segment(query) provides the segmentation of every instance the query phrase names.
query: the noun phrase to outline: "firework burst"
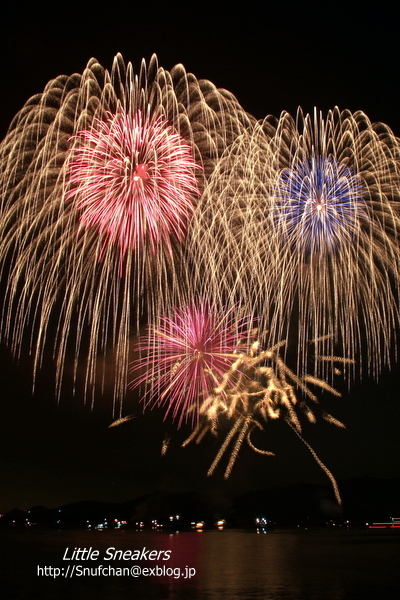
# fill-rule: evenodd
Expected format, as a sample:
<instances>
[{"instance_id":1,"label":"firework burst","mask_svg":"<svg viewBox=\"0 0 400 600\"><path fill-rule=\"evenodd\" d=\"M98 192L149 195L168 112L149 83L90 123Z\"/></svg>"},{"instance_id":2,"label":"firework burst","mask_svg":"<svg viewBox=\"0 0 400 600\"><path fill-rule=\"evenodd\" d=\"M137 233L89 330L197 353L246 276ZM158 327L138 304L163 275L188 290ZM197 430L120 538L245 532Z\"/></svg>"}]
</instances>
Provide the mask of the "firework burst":
<instances>
[{"instance_id":1,"label":"firework burst","mask_svg":"<svg viewBox=\"0 0 400 600\"><path fill-rule=\"evenodd\" d=\"M300 109L296 121L286 112L277 120L270 117L252 127L236 140L219 163L201 199L201 206L190 226L192 239L210 249L207 258L211 280L214 272L214 291L220 301L241 299L248 313L260 314L262 328L269 328L273 339L297 338L298 371L305 371L308 359L308 340L320 338L317 354L331 354L335 352L346 357L361 356L359 367L377 376L383 365L389 363L398 322L398 294L400 210L400 144L388 127L378 123L372 124L363 112L352 113L334 108L324 119L319 112L304 117ZM333 337L322 337L328 331Z\"/></svg>"},{"instance_id":2,"label":"firework burst","mask_svg":"<svg viewBox=\"0 0 400 600\"><path fill-rule=\"evenodd\" d=\"M364 189L361 180L353 174L350 169L332 159L319 156L313 158L300 164L294 164L292 169L283 169L273 190L273 196L275 205L272 215L274 228L280 231L288 246L306 258L317 253L329 254L340 251L342 247L356 241L360 233L360 224L368 218L367 206L363 198Z\"/></svg>"},{"instance_id":3,"label":"firework burst","mask_svg":"<svg viewBox=\"0 0 400 600\"><path fill-rule=\"evenodd\" d=\"M199 409L200 421L191 434L181 445L185 446L192 441L200 442L208 432L215 436L229 424L228 432L207 474L212 474L225 454L231 450L224 477L229 477L243 443L247 442L251 449L260 454L270 456L275 454L268 450L262 450L255 446L250 438L255 429L264 430L265 425L271 420L282 419L296 434L309 450L316 461L330 479L338 504L341 504L340 493L334 476L303 437L300 416L304 415L309 422L315 423L318 400L309 385L318 387L336 396L341 395L325 381L309 375L298 376L284 363L279 353L285 342L281 342L266 350L260 349L260 344L257 339L247 351L242 351L236 360L220 379L220 383L201 404ZM321 418L338 427L344 427L343 423L324 411L320 409ZM332 366L336 360L343 364L351 361L334 357L325 357L321 360L328 362ZM312 408L307 400L312 402Z\"/></svg>"},{"instance_id":4,"label":"firework burst","mask_svg":"<svg viewBox=\"0 0 400 600\"><path fill-rule=\"evenodd\" d=\"M78 132L76 138L77 144L73 151L69 162L67 176L72 187L66 194L66 199L75 202L77 212L80 216L81 227L95 227L106 245L116 243L120 246L121 261L128 250L138 250L149 245L153 255L162 243L172 255L171 239L181 240L185 237L186 225L193 211L192 199L199 195L194 169L198 168L192 157L191 149L163 118L159 117L152 122L150 116L145 117L139 110L132 116L121 111L115 115L108 113L106 121L95 120L90 129Z\"/></svg>"},{"instance_id":5,"label":"firework burst","mask_svg":"<svg viewBox=\"0 0 400 600\"><path fill-rule=\"evenodd\" d=\"M118 54L109 73L92 58L83 73L58 77L49 83L43 92L30 99L13 121L0 147L0 268L7 290L2 309L2 338L18 356L25 340L29 341L35 372L41 365L46 347L52 348L57 371L57 389L59 393L66 366L67 353L73 357L74 378L80 368L84 371L85 395L93 398L95 389L99 389L99 365L110 358L115 372L114 397L120 401L125 393L129 360L129 337L137 333L141 317L152 320L178 303L190 285L190 274L182 260L187 229L199 196L212 172L218 158L251 121L231 94L206 81L199 81L179 64L169 72L159 67L155 55L136 72Z\"/></svg>"},{"instance_id":6,"label":"firework burst","mask_svg":"<svg viewBox=\"0 0 400 600\"><path fill-rule=\"evenodd\" d=\"M317 411L323 419L338 427L344 427L343 423L319 407L318 399L310 387L317 387L336 396L341 396L328 382L308 374L299 376L287 366L279 354L285 345L283 341L265 350L261 348L257 329L250 331L248 318L238 321L235 310L216 312L215 307L203 302L176 310L172 318L161 318L158 327L151 327L136 349L145 355L132 364L132 372L142 372L132 381L131 388L149 386L142 398L145 407L166 406L166 414L179 419L178 427L190 418L193 430L182 446L194 441L199 444L209 432L216 437L228 427L228 432L208 471L208 475L212 474L226 453L230 454L224 477L228 479L244 441L254 452L271 457L273 452L256 447L251 438L253 430L264 430L266 424L272 420L280 419L288 425L305 445L331 481L337 501L341 503L340 493L334 476L302 435L301 416L315 424ZM332 368L335 363L348 364L350 359L329 356L317 358ZM169 437L162 444L162 456L167 452ZM110 426L118 425L124 420L120 419Z\"/></svg>"},{"instance_id":7,"label":"firework burst","mask_svg":"<svg viewBox=\"0 0 400 600\"><path fill-rule=\"evenodd\" d=\"M150 387L144 396L145 406L167 405L166 415L171 414L174 419L178 418L178 426L190 418L193 424L198 421L200 403L212 393L238 358L239 346L242 338L246 333L247 319L241 319L239 323L232 309L228 311L218 311L215 306L203 301L177 309L172 317L161 317L158 325L150 327L147 336L143 337L137 349L143 356L132 364L132 371L144 370L143 374L136 377L130 387L135 388L150 382Z\"/></svg>"}]
</instances>

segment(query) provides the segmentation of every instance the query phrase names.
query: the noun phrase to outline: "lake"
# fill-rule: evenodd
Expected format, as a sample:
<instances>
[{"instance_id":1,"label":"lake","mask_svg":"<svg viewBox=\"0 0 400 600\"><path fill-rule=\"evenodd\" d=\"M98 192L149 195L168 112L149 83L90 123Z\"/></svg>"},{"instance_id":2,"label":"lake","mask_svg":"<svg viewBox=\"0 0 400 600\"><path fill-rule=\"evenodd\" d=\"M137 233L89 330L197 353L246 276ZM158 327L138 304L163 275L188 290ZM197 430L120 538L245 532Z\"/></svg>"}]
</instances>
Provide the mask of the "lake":
<instances>
[{"instance_id":1,"label":"lake","mask_svg":"<svg viewBox=\"0 0 400 600\"><path fill-rule=\"evenodd\" d=\"M400 592L397 572L400 556L400 536L394 532L354 530L277 530L265 533L238 530L168 533L145 531L140 532L119 530L89 531L64 530L50 531L32 528L0 531L1 586L4 600L23 600L34 599L115 600L131 598L137 600L250 600L254 599L275 600L399 600ZM132 576L132 568L142 569L142 574L137 577ZM84 560L91 549L92 560Z\"/></svg>"}]
</instances>

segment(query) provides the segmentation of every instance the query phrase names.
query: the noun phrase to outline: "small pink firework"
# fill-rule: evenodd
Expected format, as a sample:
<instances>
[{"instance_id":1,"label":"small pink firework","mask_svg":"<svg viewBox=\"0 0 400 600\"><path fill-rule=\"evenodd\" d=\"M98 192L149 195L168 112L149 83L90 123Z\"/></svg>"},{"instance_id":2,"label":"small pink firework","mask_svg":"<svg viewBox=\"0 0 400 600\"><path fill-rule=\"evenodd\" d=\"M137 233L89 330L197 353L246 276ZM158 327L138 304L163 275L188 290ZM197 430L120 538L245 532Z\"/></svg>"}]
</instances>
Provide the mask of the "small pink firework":
<instances>
[{"instance_id":1,"label":"small pink firework","mask_svg":"<svg viewBox=\"0 0 400 600\"><path fill-rule=\"evenodd\" d=\"M182 240L185 235L187 223L193 212L193 198L199 194L194 171L198 167L193 158L191 148L163 117L153 118L137 110L132 116L121 109L114 115L107 111L107 120L94 119L91 128L79 132L73 138L77 143L71 153L67 175L71 186L65 198L74 201L80 214L80 223L83 228L97 228L99 233L105 236L103 248L107 244L119 244L122 260L127 251L149 246L154 255L161 244L171 253L171 239Z\"/></svg>"},{"instance_id":2,"label":"small pink firework","mask_svg":"<svg viewBox=\"0 0 400 600\"><path fill-rule=\"evenodd\" d=\"M176 310L172 318L161 317L159 328L152 326L137 348L144 356L134 362L131 366L132 371L142 370L142 374L132 381L130 387L133 389L145 383L151 382L151 386L144 396L145 406L167 405L166 417L171 412L174 419L179 416L179 426L190 418L193 423L198 421L199 406L221 383L223 377L238 358L238 346L248 321L242 318L239 324L233 314L233 309L226 312L216 310L214 306L203 302Z\"/></svg>"}]
</instances>

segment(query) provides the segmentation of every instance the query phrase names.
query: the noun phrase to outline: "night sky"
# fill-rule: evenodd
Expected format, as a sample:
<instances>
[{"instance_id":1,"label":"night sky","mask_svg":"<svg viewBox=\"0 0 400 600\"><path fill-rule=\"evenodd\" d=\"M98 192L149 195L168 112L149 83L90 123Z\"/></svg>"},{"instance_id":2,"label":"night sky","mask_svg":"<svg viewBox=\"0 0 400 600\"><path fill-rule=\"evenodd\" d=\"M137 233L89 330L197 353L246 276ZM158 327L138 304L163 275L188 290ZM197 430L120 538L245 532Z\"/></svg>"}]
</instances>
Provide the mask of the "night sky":
<instances>
[{"instance_id":1,"label":"night sky","mask_svg":"<svg viewBox=\"0 0 400 600\"><path fill-rule=\"evenodd\" d=\"M193 2L184 5L174 2L111 3L106 12L97 2L54 4L16 2L0 9L0 39L2 63L0 132L3 137L13 116L32 95L42 91L47 81L61 74L81 72L92 55L107 69L118 51L138 69L142 57L149 59L152 53L158 54L159 64L167 70L180 61L188 71L234 93L244 108L258 118L286 110L294 114L300 104L306 112L316 106L324 112L337 105L342 109L364 110L372 121L384 121L400 137L399 84L399 14L388 1L374 4L317 2L244 3L240 10L229 3ZM97 397L93 412L80 395L64 393L57 405L50 360L38 378L34 395L29 357L24 355L17 365L7 348L1 347L0 365L1 421L0 443L1 478L0 511L42 504L52 507L78 500L124 501L155 490L180 491L199 490L221 498L247 490L298 482L325 483L326 478L307 450L284 423L274 423L258 438L259 446L277 452L274 458L261 457L244 448L228 482L222 479L223 467L210 479L205 475L218 447L217 442L204 440L200 446L179 447L189 430L177 430L163 419L162 410L143 415L134 394L127 392L124 414L134 413L137 417L121 427L107 429L113 418L111 397ZM400 477L400 435L399 366L394 365L391 373L385 370L378 384L366 378L338 399L322 395L323 406L348 425L343 431L322 422L305 428L304 435L339 480L357 477ZM168 430L172 435L171 449L164 458L160 455L161 441Z\"/></svg>"}]
</instances>

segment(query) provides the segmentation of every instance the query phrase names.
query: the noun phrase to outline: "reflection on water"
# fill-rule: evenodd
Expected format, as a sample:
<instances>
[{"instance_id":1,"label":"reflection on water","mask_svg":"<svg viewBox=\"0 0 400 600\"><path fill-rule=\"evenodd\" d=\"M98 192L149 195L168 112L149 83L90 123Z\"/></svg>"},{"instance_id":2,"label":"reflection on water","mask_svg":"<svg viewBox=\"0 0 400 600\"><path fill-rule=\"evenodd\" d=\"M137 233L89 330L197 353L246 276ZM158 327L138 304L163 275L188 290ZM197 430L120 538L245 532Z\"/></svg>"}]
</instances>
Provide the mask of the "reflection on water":
<instances>
[{"instance_id":1,"label":"reflection on water","mask_svg":"<svg viewBox=\"0 0 400 600\"><path fill-rule=\"evenodd\" d=\"M400 588L395 575L399 558L400 538L397 534L378 534L367 531L276 531L263 534L247 531L188 532L170 535L156 532L105 531L101 532L69 531L12 530L0 532L0 554L3 590L8 587L7 600L49 599L100 600L104 599L167 600L183 599L188 600L375 600L397 600L400 596ZM37 577L37 566L66 567L69 563L62 559L66 548L90 548L99 551L99 560L80 562L84 567L96 567L100 564L116 567L125 567L137 564L143 567L166 566L172 569L189 567L196 569L196 574L191 580L169 576L131 578L111 576L62 578ZM133 551L141 549L163 551L159 556L172 556L166 561L104 561L107 548Z\"/></svg>"}]
</instances>

